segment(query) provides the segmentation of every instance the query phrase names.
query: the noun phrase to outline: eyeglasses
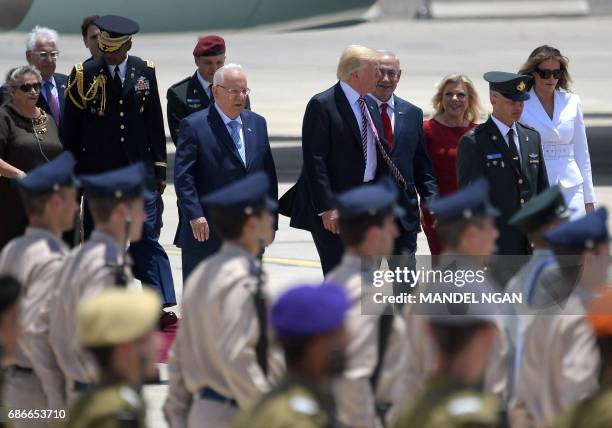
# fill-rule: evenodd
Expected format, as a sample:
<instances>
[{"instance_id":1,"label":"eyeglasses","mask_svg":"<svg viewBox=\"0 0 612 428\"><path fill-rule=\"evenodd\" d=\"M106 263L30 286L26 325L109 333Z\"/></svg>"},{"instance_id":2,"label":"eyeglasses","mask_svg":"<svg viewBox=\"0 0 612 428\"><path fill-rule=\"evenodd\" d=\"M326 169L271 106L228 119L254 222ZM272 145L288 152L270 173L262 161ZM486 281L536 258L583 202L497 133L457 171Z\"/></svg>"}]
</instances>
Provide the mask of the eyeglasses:
<instances>
[{"instance_id":1,"label":"eyeglasses","mask_svg":"<svg viewBox=\"0 0 612 428\"><path fill-rule=\"evenodd\" d=\"M225 87L221 85L216 85L225 90L231 95L233 96L237 96L241 94L245 96L247 96L249 95L251 90L248 88L242 90L234 89L230 89Z\"/></svg>"},{"instance_id":2,"label":"eyeglasses","mask_svg":"<svg viewBox=\"0 0 612 428\"><path fill-rule=\"evenodd\" d=\"M384 70L380 69L378 70L381 76L382 77L386 76L385 75L389 77L389 79L394 80L398 75L399 74L395 71L391 70Z\"/></svg>"},{"instance_id":3,"label":"eyeglasses","mask_svg":"<svg viewBox=\"0 0 612 428\"><path fill-rule=\"evenodd\" d=\"M27 93L31 92L33 89L36 93L40 93L41 89L41 83L37 82L38 83L31 83L23 84L18 87L22 92Z\"/></svg>"},{"instance_id":4,"label":"eyeglasses","mask_svg":"<svg viewBox=\"0 0 612 428\"><path fill-rule=\"evenodd\" d=\"M563 76L563 70L561 69L556 69L552 70L548 69L543 69L537 68L536 71L541 78L544 79L548 79L551 77L558 80L559 79Z\"/></svg>"},{"instance_id":5,"label":"eyeglasses","mask_svg":"<svg viewBox=\"0 0 612 428\"><path fill-rule=\"evenodd\" d=\"M45 52L47 51L38 51L34 52L42 59L46 59L50 57L51 59L56 60L59 56L59 51Z\"/></svg>"}]
</instances>

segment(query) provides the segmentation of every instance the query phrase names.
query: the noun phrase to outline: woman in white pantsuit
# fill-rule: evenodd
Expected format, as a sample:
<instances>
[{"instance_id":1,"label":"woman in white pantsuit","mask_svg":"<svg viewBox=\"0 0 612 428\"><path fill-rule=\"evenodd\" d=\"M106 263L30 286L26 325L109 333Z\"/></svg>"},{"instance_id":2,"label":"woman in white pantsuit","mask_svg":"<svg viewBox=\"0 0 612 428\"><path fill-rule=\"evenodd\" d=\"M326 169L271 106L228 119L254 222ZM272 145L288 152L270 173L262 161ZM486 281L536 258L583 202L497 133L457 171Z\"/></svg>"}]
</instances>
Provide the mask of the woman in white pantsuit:
<instances>
[{"instance_id":1,"label":"woman in white pantsuit","mask_svg":"<svg viewBox=\"0 0 612 428\"><path fill-rule=\"evenodd\" d=\"M571 80L568 70L568 59L557 49L544 45L535 49L520 70L520 74L534 76L533 85L530 91L531 98L525 102L521 122L534 128L540 133L544 158L550 185L558 184L568 205L572 210L572 220L594 210L595 197L592 178L590 159L580 98L569 91Z\"/></svg>"}]
</instances>

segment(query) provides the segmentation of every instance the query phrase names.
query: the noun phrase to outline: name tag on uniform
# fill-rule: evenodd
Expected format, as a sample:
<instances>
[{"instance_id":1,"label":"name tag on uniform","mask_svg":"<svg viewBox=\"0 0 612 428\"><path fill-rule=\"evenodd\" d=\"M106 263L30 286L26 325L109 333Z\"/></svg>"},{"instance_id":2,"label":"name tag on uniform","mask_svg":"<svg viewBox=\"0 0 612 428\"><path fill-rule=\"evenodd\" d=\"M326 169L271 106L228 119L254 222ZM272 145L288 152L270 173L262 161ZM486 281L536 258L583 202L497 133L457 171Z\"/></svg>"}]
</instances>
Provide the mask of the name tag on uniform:
<instances>
[{"instance_id":1,"label":"name tag on uniform","mask_svg":"<svg viewBox=\"0 0 612 428\"><path fill-rule=\"evenodd\" d=\"M503 158L501 153L495 153L493 154L487 154L487 159L490 160L495 160Z\"/></svg>"}]
</instances>

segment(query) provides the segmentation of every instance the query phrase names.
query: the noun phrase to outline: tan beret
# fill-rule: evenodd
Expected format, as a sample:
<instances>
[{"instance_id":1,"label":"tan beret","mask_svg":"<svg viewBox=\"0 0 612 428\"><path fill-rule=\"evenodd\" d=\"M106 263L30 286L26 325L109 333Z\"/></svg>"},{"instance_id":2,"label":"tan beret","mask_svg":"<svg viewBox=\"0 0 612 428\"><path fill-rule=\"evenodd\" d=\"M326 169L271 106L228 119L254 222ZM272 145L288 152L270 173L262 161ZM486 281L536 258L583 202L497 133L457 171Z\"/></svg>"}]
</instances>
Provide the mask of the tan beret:
<instances>
[{"instance_id":1,"label":"tan beret","mask_svg":"<svg viewBox=\"0 0 612 428\"><path fill-rule=\"evenodd\" d=\"M141 291L131 291L119 288L114 288L105 291L81 304L78 310L77 320L81 344L85 346L111 346L117 344L126 343L140 338L154 327L160 316L160 300L157 293L146 288Z\"/></svg>"}]
</instances>

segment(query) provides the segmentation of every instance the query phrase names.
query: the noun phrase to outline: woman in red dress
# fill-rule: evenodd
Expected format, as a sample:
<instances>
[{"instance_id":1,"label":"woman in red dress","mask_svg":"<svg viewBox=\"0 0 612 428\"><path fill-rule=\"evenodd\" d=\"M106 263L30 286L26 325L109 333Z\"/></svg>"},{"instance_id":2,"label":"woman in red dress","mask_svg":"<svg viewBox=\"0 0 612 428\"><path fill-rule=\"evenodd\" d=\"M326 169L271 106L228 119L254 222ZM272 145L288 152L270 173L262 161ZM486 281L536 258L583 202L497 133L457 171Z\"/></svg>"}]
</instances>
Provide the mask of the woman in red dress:
<instances>
[{"instance_id":1,"label":"woman in red dress","mask_svg":"<svg viewBox=\"0 0 612 428\"><path fill-rule=\"evenodd\" d=\"M480 110L479 99L472 81L466 76L459 74L451 74L442 79L437 88L437 92L432 100L434 111L434 117L424 122L423 129L429 156L438 180L438 188L440 197L447 195L457 190L457 186L455 164L458 140L467 132L476 126L475 122L480 116ZM432 216L421 206L422 217L421 221L433 259L443 251L433 224Z\"/></svg>"}]
</instances>

